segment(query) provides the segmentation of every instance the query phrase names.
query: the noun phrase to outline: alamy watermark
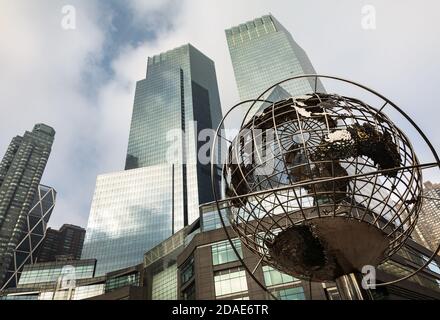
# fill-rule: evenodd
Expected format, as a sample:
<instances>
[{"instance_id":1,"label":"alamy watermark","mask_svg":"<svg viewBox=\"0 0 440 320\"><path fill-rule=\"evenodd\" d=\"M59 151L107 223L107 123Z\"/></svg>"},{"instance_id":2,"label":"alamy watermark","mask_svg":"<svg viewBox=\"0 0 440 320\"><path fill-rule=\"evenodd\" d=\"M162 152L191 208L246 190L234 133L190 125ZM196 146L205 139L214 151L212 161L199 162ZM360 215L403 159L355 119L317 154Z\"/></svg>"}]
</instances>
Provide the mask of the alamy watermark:
<instances>
[{"instance_id":1,"label":"alamy watermark","mask_svg":"<svg viewBox=\"0 0 440 320\"><path fill-rule=\"evenodd\" d=\"M62 16L61 21L61 25L62 29L67 30L75 30L76 28L76 8L72 5L64 5L61 9L61 14Z\"/></svg>"},{"instance_id":2,"label":"alamy watermark","mask_svg":"<svg viewBox=\"0 0 440 320\"><path fill-rule=\"evenodd\" d=\"M212 145L216 134L216 130L208 128L197 130L197 121L192 121L187 123L185 131L178 129L172 129L166 132L166 142L167 146L165 155L167 163L172 164L193 164L197 163L208 166L211 162L211 157L214 152L213 163L216 164L252 164L255 168L254 173L258 175L267 175L273 172L275 164L275 151L280 149L276 137L275 129L244 129L239 131L232 129L224 129L218 134L216 145ZM229 142L223 137L235 135L234 140ZM237 157L235 152L227 152L231 148L238 151L239 156ZM196 150L196 157L188 150L192 149Z\"/></svg>"},{"instance_id":3,"label":"alamy watermark","mask_svg":"<svg viewBox=\"0 0 440 320\"><path fill-rule=\"evenodd\" d=\"M376 10L375 6L371 5L364 5L361 9L361 25L362 29L367 30L375 30L376 28Z\"/></svg>"},{"instance_id":4,"label":"alamy watermark","mask_svg":"<svg viewBox=\"0 0 440 320\"><path fill-rule=\"evenodd\" d=\"M374 266L370 265L364 265L361 271L363 276L362 277L361 285L363 289L367 290L370 289L376 289L376 269Z\"/></svg>"},{"instance_id":5,"label":"alamy watermark","mask_svg":"<svg viewBox=\"0 0 440 320\"><path fill-rule=\"evenodd\" d=\"M71 290L75 289L76 285L76 270L74 266L70 265L64 265L62 269L60 275L58 279L58 289L61 290Z\"/></svg>"}]
</instances>

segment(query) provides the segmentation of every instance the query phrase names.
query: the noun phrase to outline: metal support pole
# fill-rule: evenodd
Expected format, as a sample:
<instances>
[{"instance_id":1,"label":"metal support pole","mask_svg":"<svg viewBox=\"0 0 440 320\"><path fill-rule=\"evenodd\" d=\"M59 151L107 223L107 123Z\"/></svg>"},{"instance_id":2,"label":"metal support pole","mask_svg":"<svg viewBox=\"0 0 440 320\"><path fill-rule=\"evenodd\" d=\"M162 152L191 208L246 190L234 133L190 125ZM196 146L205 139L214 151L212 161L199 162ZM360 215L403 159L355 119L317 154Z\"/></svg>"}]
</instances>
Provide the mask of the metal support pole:
<instances>
[{"instance_id":1,"label":"metal support pole","mask_svg":"<svg viewBox=\"0 0 440 320\"><path fill-rule=\"evenodd\" d=\"M370 291L362 288L361 283L362 279L362 275L358 273L349 273L351 274L344 275L336 279L336 284L342 300L371 300L373 299Z\"/></svg>"}]
</instances>

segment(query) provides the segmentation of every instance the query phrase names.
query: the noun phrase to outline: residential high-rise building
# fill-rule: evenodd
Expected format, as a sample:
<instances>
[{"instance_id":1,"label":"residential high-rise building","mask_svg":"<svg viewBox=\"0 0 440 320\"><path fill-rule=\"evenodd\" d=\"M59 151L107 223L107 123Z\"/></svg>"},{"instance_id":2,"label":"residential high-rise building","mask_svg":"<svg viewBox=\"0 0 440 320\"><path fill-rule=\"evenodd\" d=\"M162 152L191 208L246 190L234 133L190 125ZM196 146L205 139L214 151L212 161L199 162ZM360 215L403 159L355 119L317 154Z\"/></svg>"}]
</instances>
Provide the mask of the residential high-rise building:
<instances>
[{"instance_id":1,"label":"residential high-rise building","mask_svg":"<svg viewBox=\"0 0 440 320\"><path fill-rule=\"evenodd\" d=\"M22 235L22 237L14 251L13 259L10 265L3 285L0 289L3 289L9 287L15 287L20 279L21 273L25 265L35 263L38 259L38 252L47 233L47 225L55 205L56 192L53 188L42 185L40 185L36 194L30 211L27 217L27 222L25 226L25 231Z\"/></svg>"},{"instance_id":2,"label":"residential high-rise building","mask_svg":"<svg viewBox=\"0 0 440 320\"><path fill-rule=\"evenodd\" d=\"M285 79L304 74L316 74L313 66L306 53L294 40L290 33L271 15L266 15L225 30L228 45L239 94L240 100L255 99L271 86ZM264 97L268 100L278 101L282 98L309 93L315 91L315 81L312 77L289 82L276 87ZM325 92L324 88L319 80L316 83L316 91ZM261 104L257 104L253 111L256 111Z\"/></svg>"},{"instance_id":3,"label":"residential high-rise building","mask_svg":"<svg viewBox=\"0 0 440 320\"><path fill-rule=\"evenodd\" d=\"M201 147L209 146L212 129L217 127L222 117L214 62L191 45L188 44L148 58L146 78L137 82L132 116L125 171L101 175L97 180L83 251L82 258L97 258L97 275L140 263L144 253L182 228L197 219L199 215L199 204L213 200L210 175L209 151ZM198 157L199 151L206 156L203 160Z\"/></svg>"},{"instance_id":4,"label":"residential high-rise building","mask_svg":"<svg viewBox=\"0 0 440 320\"><path fill-rule=\"evenodd\" d=\"M429 181L424 183L422 210L419 215L417 224L412 234L414 240L430 249L434 251L436 250L440 240L440 184L434 184Z\"/></svg>"},{"instance_id":5,"label":"residential high-rise building","mask_svg":"<svg viewBox=\"0 0 440 320\"><path fill-rule=\"evenodd\" d=\"M14 258L14 252L27 229L27 219L37 192L40 181L50 154L56 130L44 124L36 124L31 132L26 131L23 136L17 136L13 138L0 165L0 285L4 282L9 268Z\"/></svg>"},{"instance_id":6,"label":"residential high-rise building","mask_svg":"<svg viewBox=\"0 0 440 320\"><path fill-rule=\"evenodd\" d=\"M84 228L69 224L65 224L58 230L50 228L46 231L46 235L42 244L38 251L37 258L37 262L51 262L59 259L70 260L80 259L86 231Z\"/></svg>"}]
</instances>

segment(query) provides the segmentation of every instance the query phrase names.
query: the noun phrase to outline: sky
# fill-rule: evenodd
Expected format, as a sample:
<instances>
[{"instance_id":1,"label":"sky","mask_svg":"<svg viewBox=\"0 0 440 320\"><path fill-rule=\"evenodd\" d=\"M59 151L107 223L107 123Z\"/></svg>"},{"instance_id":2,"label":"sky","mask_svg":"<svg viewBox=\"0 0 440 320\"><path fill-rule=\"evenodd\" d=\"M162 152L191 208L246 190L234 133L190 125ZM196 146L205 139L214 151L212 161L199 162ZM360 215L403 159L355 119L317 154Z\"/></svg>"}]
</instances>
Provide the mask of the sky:
<instances>
[{"instance_id":1,"label":"sky","mask_svg":"<svg viewBox=\"0 0 440 320\"><path fill-rule=\"evenodd\" d=\"M49 226L58 227L67 222L86 227L97 174L123 170L136 82L145 77L147 57L188 43L195 46L215 62L223 113L239 100L224 31L230 27L271 12L290 32L307 53L318 73L334 75L360 82L380 92L406 111L425 132L438 151L440 144L439 106L440 64L440 23L438 19L440 4L437 0L408 1L306 0L233 0L68 0L0 0L0 154L4 153L13 136L22 134L41 121L55 128L56 134L52 152L41 183L55 187L58 193L56 205ZM364 29L362 22L366 14L361 11L367 5L373 6L376 14L375 29ZM65 5L75 8L75 29L64 29L62 23L66 16ZM410 136L422 160L430 159L419 138L410 131ZM438 169L424 178L439 182Z\"/></svg>"}]
</instances>

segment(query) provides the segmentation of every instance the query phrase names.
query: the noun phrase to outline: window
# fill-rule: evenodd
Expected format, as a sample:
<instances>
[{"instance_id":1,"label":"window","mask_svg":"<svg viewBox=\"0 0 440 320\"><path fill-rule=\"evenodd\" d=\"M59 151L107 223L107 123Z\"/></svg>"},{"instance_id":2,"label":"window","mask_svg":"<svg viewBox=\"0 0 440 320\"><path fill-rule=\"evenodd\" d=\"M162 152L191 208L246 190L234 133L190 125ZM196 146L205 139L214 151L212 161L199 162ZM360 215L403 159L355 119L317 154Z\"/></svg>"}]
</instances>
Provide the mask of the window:
<instances>
[{"instance_id":1,"label":"window","mask_svg":"<svg viewBox=\"0 0 440 320\"><path fill-rule=\"evenodd\" d=\"M73 296L73 300L81 300L96 296L103 294L104 294L105 290L104 287L106 286L103 284L95 284L97 285L80 286L76 288Z\"/></svg>"},{"instance_id":2,"label":"window","mask_svg":"<svg viewBox=\"0 0 440 320\"><path fill-rule=\"evenodd\" d=\"M217 265L226 263L238 260L238 259L233 249L228 240L227 240L216 243L211 246L212 254L212 259L213 265ZM239 239L234 239L233 241L234 245L242 258L242 254L241 243Z\"/></svg>"},{"instance_id":3,"label":"window","mask_svg":"<svg viewBox=\"0 0 440 320\"><path fill-rule=\"evenodd\" d=\"M304 289L301 287L293 287L295 288L291 288L279 290L275 292L275 296L280 300L305 300Z\"/></svg>"},{"instance_id":4,"label":"window","mask_svg":"<svg viewBox=\"0 0 440 320\"><path fill-rule=\"evenodd\" d=\"M108 279L106 282L105 287L105 291L107 292L126 286L139 286L140 277L138 272L126 275Z\"/></svg>"},{"instance_id":5,"label":"window","mask_svg":"<svg viewBox=\"0 0 440 320\"><path fill-rule=\"evenodd\" d=\"M182 291L182 300L195 300L195 284L193 281L193 283L189 285L186 289Z\"/></svg>"},{"instance_id":6,"label":"window","mask_svg":"<svg viewBox=\"0 0 440 320\"><path fill-rule=\"evenodd\" d=\"M240 268L234 268L217 272L214 277L215 287L215 291L216 297L220 297L225 295L229 295L234 293L245 292L248 290L246 278L245 271Z\"/></svg>"},{"instance_id":7,"label":"window","mask_svg":"<svg viewBox=\"0 0 440 320\"><path fill-rule=\"evenodd\" d=\"M430 262L427 267L430 271L436 273L438 275L440 275L440 268L438 264L437 264L434 260ZM440 288L440 281L439 279L435 279L435 280ZM424 256L423 257L425 261L425 262L429 260L429 258Z\"/></svg>"},{"instance_id":8,"label":"window","mask_svg":"<svg viewBox=\"0 0 440 320\"><path fill-rule=\"evenodd\" d=\"M433 260L427 265L429 266L427 266L429 270L439 275L440 275L440 268L438 264ZM429 258L424 256L423 255L423 260L424 258L425 262L429 260Z\"/></svg>"},{"instance_id":9,"label":"window","mask_svg":"<svg viewBox=\"0 0 440 320\"><path fill-rule=\"evenodd\" d=\"M176 263L166 269L154 275L152 281L152 300L177 300L177 268Z\"/></svg>"},{"instance_id":10,"label":"window","mask_svg":"<svg viewBox=\"0 0 440 320\"><path fill-rule=\"evenodd\" d=\"M266 286L272 286L282 284L290 283L295 281L299 281L299 280L289 275L282 273L275 269L269 266L263 266L263 270L265 282Z\"/></svg>"},{"instance_id":11,"label":"window","mask_svg":"<svg viewBox=\"0 0 440 320\"><path fill-rule=\"evenodd\" d=\"M194 258L192 257L188 259L182 267L181 272L181 284L183 285L189 281L194 275Z\"/></svg>"},{"instance_id":12,"label":"window","mask_svg":"<svg viewBox=\"0 0 440 320\"><path fill-rule=\"evenodd\" d=\"M217 229L222 228L222 224L217 211L214 207L213 210L202 214L202 227L203 231L208 231ZM225 224L227 227L229 224L229 219L228 221L226 209L221 209L221 213Z\"/></svg>"}]
</instances>

